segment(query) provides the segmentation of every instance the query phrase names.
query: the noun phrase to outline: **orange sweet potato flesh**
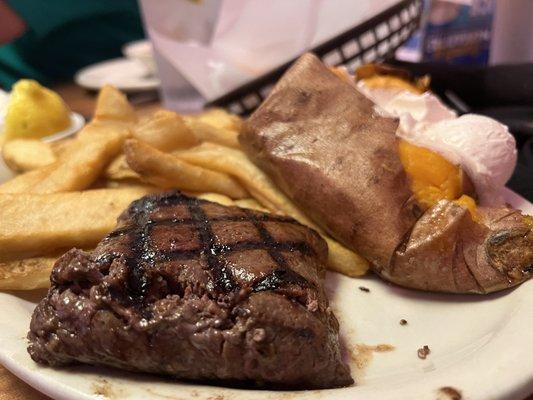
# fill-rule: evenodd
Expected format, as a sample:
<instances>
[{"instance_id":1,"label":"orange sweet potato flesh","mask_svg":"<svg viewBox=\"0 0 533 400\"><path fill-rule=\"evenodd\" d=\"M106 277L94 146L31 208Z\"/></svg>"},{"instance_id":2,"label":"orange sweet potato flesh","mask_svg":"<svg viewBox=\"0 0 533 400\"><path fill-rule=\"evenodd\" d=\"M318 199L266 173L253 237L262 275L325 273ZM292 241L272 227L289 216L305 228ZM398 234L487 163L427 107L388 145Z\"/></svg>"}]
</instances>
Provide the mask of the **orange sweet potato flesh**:
<instances>
[{"instance_id":1,"label":"orange sweet potato flesh","mask_svg":"<svg viewBox=\"0 0 533 400\"><path fill-rule=\"evenodd\" d=\"M366 257L372 264L373 270L385 279L406 287L424 290L458 293L487 293L514 286L533 275L533 240L532 227L518 211L505 208L497 209L477 208L478 220L474 221L467 208L453 201L441 200L428 208L416 200L399 155L399 141L395 135L397 120L383 117L375 112L373 103L331 72L314 55L306 54L299 59L280 80L266 100L247 121L240 139L247 153L306 214L339 241Z\"/></svg>"},{"instance_id":2,"label":"orange sweet potato flesh","mask_svg":"<svg viewBox=\"0 0 533 400\"><path fill-rule=\"evenodd\" d=\"M417 201L421 206L424 211L433 206L443 199L449 200L453 200L458 204L462 205L469 209L472 216L475 220L479 219L475 201L473 197L475 195L473 186L467 176L461 168L453 164L440 155L430 150L412 144L402 139L399 144L399 153L401 162L408 177L410 187L414 194Z\"/></svg>"}]
</instances>

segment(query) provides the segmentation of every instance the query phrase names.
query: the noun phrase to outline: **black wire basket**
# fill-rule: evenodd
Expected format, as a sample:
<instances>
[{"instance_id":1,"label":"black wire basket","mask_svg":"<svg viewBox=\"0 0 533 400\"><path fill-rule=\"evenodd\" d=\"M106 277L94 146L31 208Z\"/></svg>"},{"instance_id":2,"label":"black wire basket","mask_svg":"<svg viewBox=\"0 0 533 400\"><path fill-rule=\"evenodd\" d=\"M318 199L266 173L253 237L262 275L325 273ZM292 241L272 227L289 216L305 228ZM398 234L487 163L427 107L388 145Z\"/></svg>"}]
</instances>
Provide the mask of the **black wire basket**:
<instances>
[{"instance_id":1,"label":"black wire basket","mask_svg":"<svg viewBox=\"0 0 533 400\"><path fill-rule=\"evenodd\" d=\"M361 24L342 33L320 45L309 50L318 56L326 64L332 66L345 66L351 73L362 64L380 61L391 57L394 53L412 34L419 27L423 4L423 0L404 0ZM206 104L206 107L220 107L228 109L230 112L241 115L248 115L258 107L267 96L277 81L295 60L294 59L267 73Z\"/></svg>"}]
</instances>

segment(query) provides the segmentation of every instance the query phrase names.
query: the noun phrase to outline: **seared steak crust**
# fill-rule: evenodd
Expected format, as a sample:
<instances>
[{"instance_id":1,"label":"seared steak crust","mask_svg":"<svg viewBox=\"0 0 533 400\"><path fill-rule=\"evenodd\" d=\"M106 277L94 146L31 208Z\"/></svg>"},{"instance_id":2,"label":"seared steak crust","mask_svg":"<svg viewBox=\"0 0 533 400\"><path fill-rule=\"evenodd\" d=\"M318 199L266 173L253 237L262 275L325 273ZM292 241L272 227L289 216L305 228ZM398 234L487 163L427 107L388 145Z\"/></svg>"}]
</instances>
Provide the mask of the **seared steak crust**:
<instances>
[{"instance_id":1,"label":"seared steak crust","mask_svg":"<svg viewBox=\"0 0 533 400\"><path fill-rule=\"evenodd\" d=\"M327 256L327 245L315 232L290 218L233 207L227 207L172 192L145 197L132 203L119 219L117 229L108 235L91 254L73 248L58 260L51 275L51 288L34 312L30 327L28 352L36 362L52 365L63 365L75 362L116 366L125 369L172 375L182 379L254 383L297 388L323 388L349 385L353 382L346 366L341 362L338 338L338 322L330 309L323 289L324 267Z\"/></svg>"}]
</instances>

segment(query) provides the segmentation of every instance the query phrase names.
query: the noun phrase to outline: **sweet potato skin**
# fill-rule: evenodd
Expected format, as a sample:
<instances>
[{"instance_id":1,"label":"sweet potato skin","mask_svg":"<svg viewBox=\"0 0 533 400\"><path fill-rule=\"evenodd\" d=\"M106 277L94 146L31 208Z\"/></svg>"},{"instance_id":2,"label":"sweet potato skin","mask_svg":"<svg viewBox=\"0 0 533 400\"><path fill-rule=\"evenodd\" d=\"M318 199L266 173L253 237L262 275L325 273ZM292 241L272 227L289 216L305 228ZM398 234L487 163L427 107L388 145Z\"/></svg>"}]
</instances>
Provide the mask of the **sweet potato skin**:
<instances>
[{"instance_id":1,"label":"sweet potato skin","mask_svg":"<svg viewBox=\"0 0 533 400\"><path fill-rule=\"evenodd\" d=\"M518 211L506 208L479 208L480 224L473 221L468 210L450 201L442 200L428 211L418 220L410 234L398 248L389 267L375 270L385 279L406 287L430 291L466 293L487 293L507 288L520 283L532 275L528 267L533 265L533 233Z\"/></svg>"},{"instance_id":2,"label":"sweet potato skin","mask_svg":"<svg viewBox=\"0 0 533 400\"><path fill-rule=\"evenodd\" d=\"M387 280L409 288L450 293L489 293L519 284L533 275L533 229L518 211L507 208L479 208L480 222L475 222L466 208L444 199L423 213L410 189L398 152L398 140L395 135L398 121L375 114L373 103L331 72L313 55L308 54L301 57L281 79L268 97L245 124L240 140L247 153L308 216L335 238L370 261L375 272Z\"/></svg>"},{"instance_id":3,"label":"sweet potato skin","mask_svg":"<svg viewBox=\"0 0 533 400\"><path fill-rule=\"evenodd\" d=\"M278 83L270 95L245 124L240 140L247 153L305 213L340 242L364 255L370 262L379 267L387 267L395 249L416 221L419 211L407 183L407 178L398 154L398 140L395 135L398 124L396 119L382 117L375 112L373 103L331 72L314 55L306 54L292 67Z\"/></svg>"}]
</instances>

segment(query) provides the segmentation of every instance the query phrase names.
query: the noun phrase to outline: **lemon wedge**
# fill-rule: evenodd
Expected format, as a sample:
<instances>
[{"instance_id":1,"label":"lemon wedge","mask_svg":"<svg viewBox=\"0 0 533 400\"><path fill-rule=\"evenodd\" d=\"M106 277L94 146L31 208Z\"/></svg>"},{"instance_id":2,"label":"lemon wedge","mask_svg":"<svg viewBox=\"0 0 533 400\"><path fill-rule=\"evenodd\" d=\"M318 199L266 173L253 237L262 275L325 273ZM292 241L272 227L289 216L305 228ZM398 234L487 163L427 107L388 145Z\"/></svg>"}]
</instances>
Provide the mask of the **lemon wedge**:
<instances>
[{"instance_id":1,"label":"lemon wedge","mask_svg":"<svg viewBox=\"0 0 533 400\"><path fill-rule=\"evenodd\" d=\"M59 95L51 90L44 87L34 80L23 79L18 81L13 87L7 109L4 127L4 136L6 141L17 138L41 138L63 130L70 126L70 110Z\"/></svg>"}]
</instances>

